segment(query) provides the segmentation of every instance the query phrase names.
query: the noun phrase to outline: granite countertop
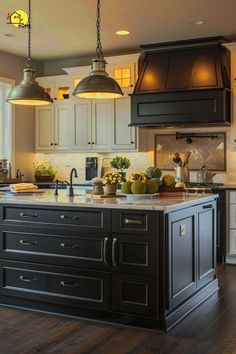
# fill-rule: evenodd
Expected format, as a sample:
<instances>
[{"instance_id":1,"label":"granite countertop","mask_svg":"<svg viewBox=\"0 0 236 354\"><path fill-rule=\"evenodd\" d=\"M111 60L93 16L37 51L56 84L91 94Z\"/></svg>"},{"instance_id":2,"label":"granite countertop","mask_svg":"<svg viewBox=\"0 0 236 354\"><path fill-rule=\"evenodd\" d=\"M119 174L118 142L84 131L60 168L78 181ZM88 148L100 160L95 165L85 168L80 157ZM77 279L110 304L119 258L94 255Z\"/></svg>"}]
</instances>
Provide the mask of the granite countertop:
<instances>
[{"instance_id":1,"label":"granite countertop","mask_svg":"<svg viewBox=\"0 0 236 354\"><path fill-rule=\"evenodd\" d=\"M84 195L71 197L68 197L65 190L59 190L59 196L54 196L54 191L50 190L42 190L42 193L38 193L27 195L20 195L5 193L0 195L0 204L16 204L38 206L76 207L90 207L115 209L150 210L168 211L178 209L189 206L198 204L204 202L209 202L218 196L215 194L201 194L195 195L186 193L183 197L157 197L154 199L140 199L132 200L128 198L120 198L94 199L88 198Z\"/></svg>"}]
</instances>

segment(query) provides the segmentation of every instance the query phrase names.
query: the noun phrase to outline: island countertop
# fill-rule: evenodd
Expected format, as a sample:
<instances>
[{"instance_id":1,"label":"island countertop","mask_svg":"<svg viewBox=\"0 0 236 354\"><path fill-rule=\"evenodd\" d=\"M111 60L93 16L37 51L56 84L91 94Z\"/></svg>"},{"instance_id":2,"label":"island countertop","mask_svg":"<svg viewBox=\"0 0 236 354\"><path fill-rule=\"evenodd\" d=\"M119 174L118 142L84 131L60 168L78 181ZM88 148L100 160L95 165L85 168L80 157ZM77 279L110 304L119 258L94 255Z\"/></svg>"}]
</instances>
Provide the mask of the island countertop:
<instances>
[{"instance_id":1,"label":"island countertop","mask_svg":"<svg viewBox=\"0 0 236 354\"><path fill-rule=\"evenodd\" d=\"M6 193L0 195L0 204L16 204L23 205L69 207L81 207L119 209L146 210L169 211L178 209L201 203L209 202L218 197L216 194L200 194L196 195L185 193L183 197L157 197L154 199L137 199L133 200L125 197L121 198L118 197L102 199L96 199L88 198L84 195L71 197L66 196L66 191L62 190L59 191L59 196L54 196L54 190L43 190L42 193L38 193L27 195L21 195Z\"/></svg>"}]
</instances>

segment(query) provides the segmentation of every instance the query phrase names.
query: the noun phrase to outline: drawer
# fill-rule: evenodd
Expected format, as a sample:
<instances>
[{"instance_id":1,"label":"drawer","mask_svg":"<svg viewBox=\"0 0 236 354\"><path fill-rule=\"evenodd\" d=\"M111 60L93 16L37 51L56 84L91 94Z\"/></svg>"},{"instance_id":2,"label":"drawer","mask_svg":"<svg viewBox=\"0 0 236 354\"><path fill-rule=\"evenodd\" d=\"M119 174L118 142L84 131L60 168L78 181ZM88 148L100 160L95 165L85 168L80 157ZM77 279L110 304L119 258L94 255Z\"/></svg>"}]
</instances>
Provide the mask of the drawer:
<instances>
[{"instance_id":1,"label":"drawer","mask_svg":"<svg viewBox=\"0 0 236 354\"><path fill-rule=\"evenodd\" d=\"M111 242L112 246L112 270L116 272L134 273L141 274L143 273L148 274L157 274L157 237L152 237L139 235L129 234L113 234Z\"/></svg>"},{"instance_id":2,"label":"drawer","mask_svg":"<svg viewBox=\"0 0 236 354\"><path fill-rule=\"evenodd\" d=\"M101 231L108 230L109 222L109 214L107 210L91 209L77 209L77 208L62 210L64 209L50 209L40 208L7 206L3 206L2 213L2 222L10 224L14 223L29 224L44 224L51 225L49 224L66 225L75 226L84 229L96 229Z\"/></svg>"},{"instance_id":3,"label":"drawer","mask_svg":"<svg viewBox=\"0 0 236 354\"><path fill-rule=\"evenodd\" d=\"M236 204L230 204L230 228L236 228Z\"/></svg>"},{"instance_id":4,"label":"drawer","mask_svg":"<svg viewBox=\"0 0 236 354\"><path fill-rule=\"evenodd\" d=\"M131 275L117 274L112 275L112 289L113 293L112 300L112 309L116 311L144 315L154 317L156 317L157 309L156 307L157 301L155 294L156 294L156 287L154 278Z\"/></svg>"},{"instance_id":5,"label":"drawer","mask_svg":"<svg viewBox=\"0 0 236 354\"><path fill-rule=\"evenodd\" d=\"M104 272L100 272L80 270L72 268L43 266L29 263L29 264L17 262L5 261L0 262L1 275L0 273L1 284L0 293L3 295L16 297L38 301L72 306L99 309L109 309L109 297L110 275Z\"/></svg>"},{"instance_id":6,"label":"drawer","mask_svg":"<svg viewBox=\"0 0 236 354\"><path fill-rule=\"evenodd\" d=\"M130 233L135 231L135 234L157 234L157 213L150 211L142 211L116 210L112 210L112 232L126 233Z\"/></svg>"},{"instance_id":7,"label":"drawer","mask_svg":"<svg viewBox=\"0 0 236 354\"><path fill-rule=\"evenodd\" d=\"M14 227L7 227L0 229L0 258L52 264L88 268L106 269L108 267L109 257L108 251L109 243L109 238L100 233L85 233L81 232L77 233L68 233L68 231L61 234L44 234L36 233L34 229L25 227L18 228Z\"/></svg>"},{"instance_id":8,"label":"drawer","mask_svg":"<svg viewBox=\"0 0 236 354\"><path fill-rule=\"evenodd\" d=\"M228 199L230 199L230 203L234 203L233 204L235 203L236 205L236 191L230 191L229 194L230 198Z\"/></svg>"}]
</instances>

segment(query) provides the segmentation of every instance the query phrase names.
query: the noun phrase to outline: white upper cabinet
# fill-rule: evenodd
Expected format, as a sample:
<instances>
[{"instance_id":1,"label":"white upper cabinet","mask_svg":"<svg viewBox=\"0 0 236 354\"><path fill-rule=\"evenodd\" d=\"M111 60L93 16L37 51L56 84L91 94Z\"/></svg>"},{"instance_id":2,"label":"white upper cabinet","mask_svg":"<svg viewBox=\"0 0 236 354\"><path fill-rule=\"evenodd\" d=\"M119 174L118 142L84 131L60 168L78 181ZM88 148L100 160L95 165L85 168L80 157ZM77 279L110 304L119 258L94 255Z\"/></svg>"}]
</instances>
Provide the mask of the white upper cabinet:
<instances>
[{"instance_id":1,"label":"white upper cabinet","mask_svg":"<svg viewBox=\"0 0 236 354\"><path fill-rule=\"evenodd\" d=\"M54 144L54 109L51 104L48 106L37 107L36 110L36 114L35 125L36 129L35 140L35 149L38 151L49 151L54 150L55 145Z\"/></svg>"},{"instance_id":2,"label":"white upper cabinet","mask_svg":"<svg viewBox=\"0 0 236 354\"><path fill-rule=\"evenodd\" d=\"M78 99L76 104L75 105L73 128L73 149L78 150L86 150L91 149L92 137L92 129L91 125L92 121L91 116L92 118L92 104L90 100L86 99Z\"/></svg>"},{"instance_id":3,"label":"white upper cabinet","mask_svg":"<svg viewBox=\"0 0 236 354\"><path fill-rule=\"evenodd\" d=\"M62 151L64 151L72 149L73 142L72 141L72 132L73 110L73 106L70 104L62 104L58 103L55 107L55 150Z\"/></svg>"},{"instance_id":4,"label":"white upper cabinet","mask_svg":"<svg viewBox=\"0 0 236 354\"><path fill-rule=\"evenodd\" d=\"M111 150L111 138L112 124L114 117L114 100L92 100L92 150L102 151Z\"/></svg>"},{"instance_id":5,"label":"white upper cabinet","mask_svg":"<svg viewBox=\"0 0 236 354\"><path fill-rule=\"evenodd\" d=\"M137 63L139 54L127 55L106 58L108 63L107 67L107 71L120 85L124 94L124 98L113 100L96 100L80 99L73 96L73 92L79 81L88 75L91 70L90 66L64 69L68 75L38 78L38 82L43 86L53 99L54 103L48 106L40 108L36 107L36 151L94 151L101 152L124 151L138 151L138 142L137 135L138 129L129 127L131 120L131 110L129 93L133 92L134 86L137 79Z\"/></svg>"},{"instance_id":6,"label":"white upper cabinet","mask_svg":"<svg viewBox=\"0 0 236 354\"><path fill-rule=\"evenodd\" d=\"M112 148L115 150L134 150L137 148L136 143L136 127L128 127L131 121L130 102L130 97L124 97L126 98L116 99L114 103L115 107L114 113L113 128L113 139Z\"/></svg>"}]
</instances>

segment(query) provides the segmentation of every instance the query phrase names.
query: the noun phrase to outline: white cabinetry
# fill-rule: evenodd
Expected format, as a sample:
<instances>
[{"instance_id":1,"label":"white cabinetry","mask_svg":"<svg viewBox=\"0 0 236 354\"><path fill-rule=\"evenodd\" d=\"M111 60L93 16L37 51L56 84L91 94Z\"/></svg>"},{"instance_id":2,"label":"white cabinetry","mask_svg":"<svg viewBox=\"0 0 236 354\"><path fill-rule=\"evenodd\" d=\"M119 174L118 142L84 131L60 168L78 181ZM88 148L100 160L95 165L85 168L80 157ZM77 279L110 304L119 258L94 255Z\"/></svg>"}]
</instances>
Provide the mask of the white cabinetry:
<instances>
[{"instance_id":1,"label":"white cabinetry","mask_svg":"<svg viewBox=\"0 0 236 354\"><path fill-rule=\"evenodd\" d=\"M228 235L227 240L228 246L228 250L226 258L226 262L229 263L236 263L236 191L230 191L226 192L228 193L228 203L227 207L228 213L227 212L228 218Z\"/></svg>"},{"instance_id":2,"label":"white cabinetry","mask_svg":"<svg viewBox=\"0 0 236 354\"><path fill-rule=\"evenodd\" d=\"M107 58L108 65L107 70L112 77L119 83L122 89L125 94L123 98L115 100L90 100L82 99L72 96L73 91L77 83L84 77L88 75L89 67L75 68L66 69L69 75L39 78L39 82L51 96L55 102L48 107L36 107L36 151L69 151L95 151L99 152L126 151L138 151L137 128L128 127L131 121L131 115L130 98L127 93L132 92L137 78L137 63L138 55L123 56Z\"/></svg>"}]
</instances>

